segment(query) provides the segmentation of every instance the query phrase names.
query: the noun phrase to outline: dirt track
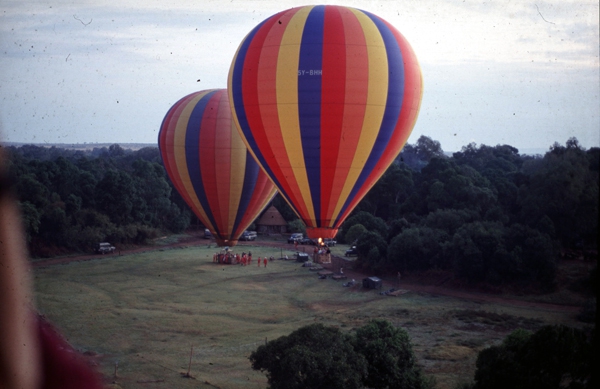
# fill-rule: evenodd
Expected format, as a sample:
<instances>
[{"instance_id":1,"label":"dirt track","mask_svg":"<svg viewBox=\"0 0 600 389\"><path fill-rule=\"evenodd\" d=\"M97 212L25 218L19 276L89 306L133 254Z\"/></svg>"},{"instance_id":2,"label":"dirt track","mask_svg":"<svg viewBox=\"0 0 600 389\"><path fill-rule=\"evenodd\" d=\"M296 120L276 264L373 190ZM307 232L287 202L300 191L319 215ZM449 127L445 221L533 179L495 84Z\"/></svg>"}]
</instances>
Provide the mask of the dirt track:
<instances>
[{"instance_id":1,"label":"dirt track","mask_svg":"<svg viewBox=\"0 0 600 389\"><path fill-rule=\"evenodd\" d=\"M538 302L534 302L502 297L470 290L462 290L436 285L425 285L405 277L401 279L400 288L416 293L423 293L433 295L447 296L470 301L502 305L528 307L553 311L559 311L576 314L582 307ZM123 251L117 250L114 254L106 255L95 254L39 260L31 263L33 268L53 266L88 260L99 259L112 256L126 255L175 247L205 245L209 242L199 237L193 237L172 244L156 246L147 246ZM238 246L245 246L258 245L280 248L290 249L291 245L284 242L263 241L238 242ZM344 273L348 279L361 280L368 275L359 272L344 268ZM336 271L343 266L344 258L332 257L332 268ZM382 291L395 287L396 279L384 278Z\"/></svg>"}]
</instances>

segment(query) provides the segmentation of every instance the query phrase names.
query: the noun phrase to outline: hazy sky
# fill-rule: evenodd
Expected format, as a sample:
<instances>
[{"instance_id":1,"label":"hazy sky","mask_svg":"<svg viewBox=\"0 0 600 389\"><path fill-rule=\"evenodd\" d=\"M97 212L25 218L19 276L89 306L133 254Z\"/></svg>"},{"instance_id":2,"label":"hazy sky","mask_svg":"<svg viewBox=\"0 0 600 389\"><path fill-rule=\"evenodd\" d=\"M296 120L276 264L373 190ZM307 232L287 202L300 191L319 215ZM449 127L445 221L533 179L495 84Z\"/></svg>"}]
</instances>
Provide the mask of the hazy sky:
<instances>
[{"instance_id":1,"label":"hazy sky","mask_svg":"<svg viewBox=\"0 0 600 389\"><path fill-rule=\"evenodd\" d=\"M44 143L155 143L161 122L168 109L181 97L198 90L226 87L230 62L241 40L257 24L278 11L308 3L304 1L273 0L197 0L193 1L131 0L14 1L0 0L0 137L2 141ZM471 142L488 145L509 144L522 150L534 148L548 149L556 140L563 145L569 137L576 137L585 148L600 146L599 1L561 0L552 1L504 0L495 1L385 0L348 1L341 2L322 1L315 4L338 4L356 7L376 14L393 24L410 42L421 64L424 80L424 93L420 116L408 143L413 143L423 134L441 142L444 151L455 151Z\"/></svg>"}]
</instances>

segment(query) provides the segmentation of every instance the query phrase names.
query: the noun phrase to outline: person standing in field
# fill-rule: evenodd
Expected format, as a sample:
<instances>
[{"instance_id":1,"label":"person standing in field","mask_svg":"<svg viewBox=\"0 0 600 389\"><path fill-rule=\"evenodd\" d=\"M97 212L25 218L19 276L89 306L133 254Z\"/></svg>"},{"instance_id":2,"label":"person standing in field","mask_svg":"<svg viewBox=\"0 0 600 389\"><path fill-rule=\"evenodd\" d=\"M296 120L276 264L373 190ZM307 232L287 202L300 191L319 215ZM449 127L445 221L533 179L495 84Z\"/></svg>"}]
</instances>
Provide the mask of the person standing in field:
<instances>
[{"instance_id":1,"label":"person standing in field","mask_svg":"<svg viewBox=\"0 0 600 389\"><path fill-rule=\"evenodd\" d=\"M268 263L267 258L268 257L264 257L263 261L265 269L267 266L267 261Z\"/></svg>"}]
</instances>

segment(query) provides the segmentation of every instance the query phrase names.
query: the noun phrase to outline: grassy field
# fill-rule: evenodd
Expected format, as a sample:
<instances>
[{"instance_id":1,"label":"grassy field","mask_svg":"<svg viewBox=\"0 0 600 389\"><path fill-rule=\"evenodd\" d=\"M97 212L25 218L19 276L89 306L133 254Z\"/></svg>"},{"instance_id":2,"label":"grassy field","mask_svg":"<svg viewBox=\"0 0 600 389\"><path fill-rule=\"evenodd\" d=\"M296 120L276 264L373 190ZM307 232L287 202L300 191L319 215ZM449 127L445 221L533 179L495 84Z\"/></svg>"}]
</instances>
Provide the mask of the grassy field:
<instances>
[{"instance_id":1,"label":"grassy field","mask_svg":"<svg viewBox=\"0 0 600 389\"><path fill-rule=\"evenodd\" d=\"M458 383L472 380L477 353L483 348L498 342L513 329L520 327L534 329L544 324L576 324L569 314L548 310L494 305L412 292L396 297L381 296L375 291L342 287L342 281L318 279L316 274L294 261L273 261L265 268L254 261L250 266L212 264L215 248L199 246L164 250L132 255L100 257L94 260L36 269L34 273L38 308L76 348L91 355L111 388L267 388L265 374L253 371L247 358L254 349L268 340L287 334L302 326L317 322L350 331L374 318L385 318L408 331L418 358L426 373L437 377L437 388L452 388ZM253 257L280 256L280 249L250 246ZM182 377L188 370L192 345L191 378ZM291 258L293 252L284 250ZM238 247L239 252L249 247Z\"/></svg>"}]
</instances>

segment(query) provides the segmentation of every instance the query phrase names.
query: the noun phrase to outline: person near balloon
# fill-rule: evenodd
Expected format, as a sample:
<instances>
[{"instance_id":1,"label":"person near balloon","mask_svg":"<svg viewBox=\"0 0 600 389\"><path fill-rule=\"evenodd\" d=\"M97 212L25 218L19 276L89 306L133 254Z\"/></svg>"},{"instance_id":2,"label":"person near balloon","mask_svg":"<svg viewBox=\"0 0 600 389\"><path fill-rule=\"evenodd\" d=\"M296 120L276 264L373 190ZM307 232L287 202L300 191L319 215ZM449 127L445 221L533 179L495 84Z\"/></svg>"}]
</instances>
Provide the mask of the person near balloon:
<instances>
[{"instance_id":1,"label":"person near balloon","mask_svg":"<svg viewBox=\"0 0 600 389\"><path fill-rule=\"evenodd\" d=\"M263 260L264 267L266 268L267 266L267 257L265 256Z\"/></svg>"},{"instance_id":2,"label":"person near balloon","mask_svg":"<svg viewBox=\"0 0 600 389\"><path fill-rule=\"evenodd\" d=\"M258 265L259 268L261 264L261 257L259 256L257 261Z\"/></svg>"}]
</instances>

